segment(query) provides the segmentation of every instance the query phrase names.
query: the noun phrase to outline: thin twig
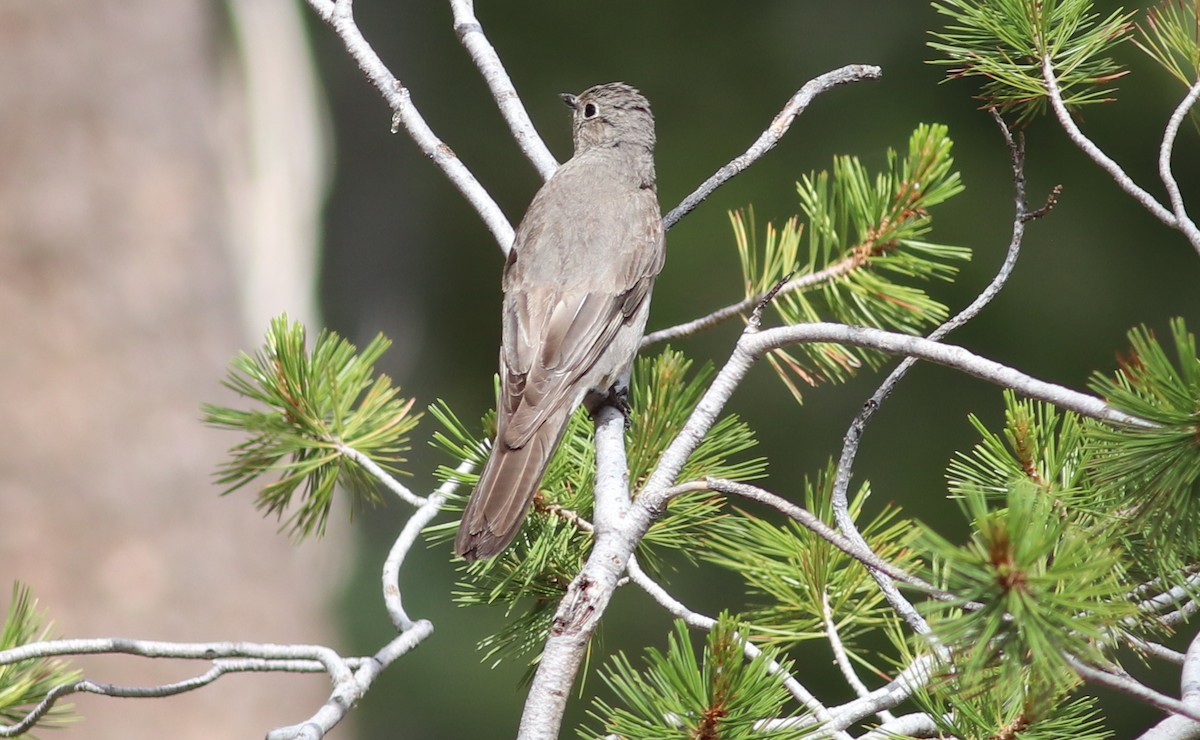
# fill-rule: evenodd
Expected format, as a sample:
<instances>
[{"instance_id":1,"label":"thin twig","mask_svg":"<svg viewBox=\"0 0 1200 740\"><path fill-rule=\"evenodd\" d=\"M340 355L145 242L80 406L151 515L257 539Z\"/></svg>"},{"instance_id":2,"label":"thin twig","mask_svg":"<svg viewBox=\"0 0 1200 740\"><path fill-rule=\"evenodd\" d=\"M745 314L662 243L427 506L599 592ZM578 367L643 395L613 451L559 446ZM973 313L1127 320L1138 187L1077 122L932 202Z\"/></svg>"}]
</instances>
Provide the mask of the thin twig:
<instances>
[{"instance_id":1,"label":"thin twig","mask_svg":"<svg viewBox=\"0 0 1200 740\"><path fill-rule=\"evenodd\" d=\"M807 510L773 493L749 484L709 477L705 482L709 490L734 495L771 506L824 539L847 555L859 561L869 568L879 570L894 579L911 585L923 591L944 599L955 599L953 595L940 590L918 577L908 573L880 557L868 548L855 544Z\"/></svg>"},{"instance_id":2,"label":"thin twig","mask_svg":"<svg viewBox=\"0 0 1200 740\"><path fill-rule=\"evenodd\" d=\"M538 171L543 180L548 180L558 167L558 163L534 127L499 56L484 34L482 27L474 12L474 0L450 0L456 34L481 73L517 145Z\"/></svg>"},{"instance_id":3,"label":"thin twig","mask_svg":"<svg viewBox=\"0 0 1200 740\"><path fill-rule=\"evenodd\" d=\"M343 720L348 713L365 695L382 671L432 634L433 624L427 620L417 620L412 626L387 644L370 659L363 662L349 679L336 682L330 697L314 715L301 724L276 729L266 734L267 740L319 740Z\"/></svg>"},{"instance_id":4,"label":"thin twig","mask_svg":"<svg viewBox=\"0 0 1200 740\"><path fill-rule=\"evenodd\" d=\"M1181 693L1181 701L1186 705L1192 707L1200 707L1200 633L1192 639L1183 661L1180 683ZM1200 737L1200 723L1190 718L1178 715L1172 715L1159 723L1142 735L1138 740L1191 740Z\"/></svg>"},{"instance_id":5,"label":"thin twig","mask_svg":"<svg viewBox=\"0 0 1200 740\"><path fill-rule=\"evenodd\" d=\"M748 297L736 303L728 305L702 317L674 326L646 334L641 341L641 349L654 344L692 335L708 329L736 316L741 315L759 305L767 298L769 292L763 292ZM775 296L801 290L830 281L847 274L860 265L863 260L857 255L850 255L834 262L822 270L788 280L774 287Z\"/></svg>"},{"instance_id":6,"label":"thin twig","mask_svg":"<svg viewBox=\"0 0 1200 740\"><path fill-rule=\"evenodd\" d=\"M1193 706L1149 688L1126 674L1117 674L1090 666L1067 655L1069 664L1085 681L1108 688L1131 697L1151 706L1200 722L1200 706Z\"/></svg>"},{"instance_id":7,"label":"thin twig","mask_svg":"<svg viewBox=\"0 0 1200 740\"><path fill-rule=\"evenodd\" d=\"M318 645L239 642L206 642L198 643L142 640L123 638L83 638L35 642L0 651L0 665L7 665L33 659L74 655L122 654L150 658L172 658L208 661L225 658L242 658L292 662L300 660L317 661L336 681L350 675L350 669L345 659L330 648Z\"/></svg>"},{"instance_id":8,"label":"thin twig","mask_svg":"<svg viewBox=\"0 0 1200 740\"><path fill-rule=\"evenodd\" d=\"M664 228L668 229L707 198L715 190L730 179L743 171L776 145L786 133L795 117L801 113L816 96L837 86L868 79L878 79L883 73L878 66L855 64L830 71L810 81L798 90L757 139L746 151L719 169L664 217Z\"/></svg>"},{"instance_id":9,"label":"thin twig","mask_svg":"<svg viewBox=\"0 0 1200 740\"><path fill-rule=\"evenodd\" d=\"M1200 602L1193 600L1184 603L1175 611L1158 617L1158 621L1165 625L1174 626L1187 621L1198 612L1200 612Z\"/></svg>"},{"instance_id":10,"label":"thin twig","mask_svg":"<svg viewBox=\"0 0 1200 740\"><path fill-rule=\"evenodd\" d=\"M1177 223L1177 227L1185 236L1197 251L1200 252L1200 230L1188 216L1178 184L1172 172L1171 162L1176 136L1184 118L1200 97L1200 82L1193 84L1188 93L1174 111L1165 130L1159 153L1159 173L1168 193L1169 198Z\"/></svg>"},{"instance_id":11,"label":"thin twig","mask_svg":"<svg viewBox=\"0 0 1200 740\"><path fill-rule=\"evenodd\" d=\"M365 454L339 440L335 441L336 449L365 469L387 488L412 506L420 507L427 503L427 499L416 494L402 484Z\"/></svg>"},{"instance_id":12,"label":"thin twig","mask_svg":"<svg viewBox=\"0 0 1200 740\"><path fill-rule=\"evenodd\" d=\"M843 344L877 350L892 354L905 355L953 368L964 373L1012 390L1031 398L1048 402L1086 417L1113 424L1146 427L1154 426L1149 422L1120 411L1108 405L1100 398L1031 377L1010 367L975 354L960 346L945 344L929 339L867 327L860 327L828 323L813 323L771 328L742 338L743 350L755 359L775 349L795 343L825 342Z\"/></svg>"},{"instance_id":13,"label":"thin twig","mask_svg":"<svg viewBox=\"0 0 1200 740\"><path fill-rule=\"evenodd\" d=\"M204 687L212 683L222 676L230 673L279 671L288 672L321 672L326 669L320 662L313 660L268 660L244 658L242 659L214 659L209 670L197 676L172 683L146 687L137 687L95 682L85 679L53 687L23 718L11 725L0 725L0 737L15 737L29 732L40 719L60 700L75 693L88 693L117 698L158 698L176 695Z\"/></svg>"},{"instance_id":14,"label":"thin twig","mask_svg":"<svg viewBox=\"0 0 1200 740\"><path fill-rule=\"evenodd\" d=\"M1137 606L1140 611L1151 613L1159 613L1172 608L1181 603L1186 603L1192 600L1195 594L1195 588L1200 585L1200 573L1193 573L1188 576L1183 584L1173 586L1164 591L1153 596L1142 600ZM1134 593L1146 593L1139 587ZM1159 580L1155 578L1155 584L1164 585Z\"/></svg>"},{"instance_id":15,"label":"thin twig","mask_svg":"<svg viewBox=\"0 0 1200 740\"><path fill-rule=\"evenodd\" d=\"M453 476L428 497L419 497L404 489L407 497L422 502L403 527L383 566L383 590L386 609L400 634L369 658L343 658L330 648L317 645L287 645L239 642L184 643L110 638L37 642L0 652L0 666L33 659L72 655L125 654L151 658L163 657L211 661L212 667L204 673L181 681L149 687L133 687L82 680L55 687L16 724L0 727L0 737L18 736L33 726L58 700L73 693L84 692L116 697L141 698L170 696L207 686L225 674L250 671L305 672L326 672L334 685L329 699L306 722L273 730L266 736L272 740L317 740L338 724L371 687L380 672L432 634L433 626L428 620L411 620L404 610L398 582L401 565L420 532L438 512L459 481ZM388 474L355 449L339 443L338 450L356 461L386 484L392 479ZM465 461L456 472L467 473L474 464Z\"/></svg>"},{"instance_id":16,"label":"thin twig","mask_svg":"<svg viewBox=\"0 0 1200 740\"><path fill-rule=\"evenodd\" d=\"M826 638L830 645L836 662L846 681L860 698L869 695L870 691L858 676L852 664L848 653L840 637L827 589L822 589L821 597L822 601L822 618L826 633ZM885 723L894 719L894 715L884 708L877 713L880 721Z\"/></svg>"},{"instance_id":17,"label":"thin twig","mask_svg":"<svg viewBox=\"0 0 1200 740\"><path fill-rule=\"evenodd\" d=\"M842 705L828 708L833 718L822 727L805 737L817 738L826 737L832 732L842 730L882 710L893 708L905 701L917 690L928 683L935 675L934 671L939 662L935 656L926 655L916 659L889 683L866 696L857 698ZM795 718L777 719L756 723L756 730L763 731L810 727L820 722L814 715Z\"/></svg>"},{"instance_id":18,"label":"thin twig","mask_svg":"<svg viewBox=\"0 0 1200 740\"><path fill-rule=\"evenodd\" d=\"M957 740L955 738L941 734L942 730L932 716L926 713L912 713L897 717L860 736L856 740L892 740L897 737L914 738L938 738L942 740Z\"/></svg>"},{"instance_id":19,"label":"thin twig","mask_svg":"<svg viewBox=\"0 0 1200 740\"><path fill-rule=\"evenodd\" d=\"M1119 165L1083 134L1074 121L1062 98L1050 57L1048 54L1042 60L1042 69L1043 79L1051 106L1057 119L1070 139L1090 158L1111 176L1117 185L1163 223L1172 228L1180 228L1173 214L1165 208L1150 193L1138 186L1128 174Z\"/></svg>"},{"instance_id":20,"label":"thin twig","mask_svg":"<svg viewBox=\"0 0 1200 740\"><path fill-rule=\"evenodd\" d=\"M353 706L369 691L379 674L392 663L425 640L433 631L433 624L426 619L412 620L404 609L399 580L401 567L420 533L439 512L447 499L457 489L461 475L470 472L475 464L470 461L463 461L452 475L427 497L405 523L390 550L382 570L382 585L385 607L393 624L400 633L355 670L351 676L336 681L329 699L308 719L300 724L278 728L267 734L268 740L318 740L343 720Z\"/></svg>"},{"instance_id":21,"label":"thin twig","mask_svg":"<svg viewBox=\"0 0 1200 740\"><path fill-rule=\"evenodd\" d=\"M479 215L505 254L510 250L515 231L498 205L464 164L447 145L436 136L412 102L410 91L392 74L363 36L354 20L351 0L308 0L309 4L342 40L347 50L369 80L381 94L393 112L393 131L402 124L415 143L442 171Z\"/></svg>"},{"instance_id":22,"label":"thin twig","mask_svg":"<svg viewBox=\"0 0 1200 740\"><path fill-rule=\"evenodd\" d=\"M1029 211L1022 217L1022 222L1025 223L1042 218L1055 208L1061 195L1063 188L1062 184L1056 184L1051 190L1043 205L1035 210Z\"/></svg>"},{"instance_id":23,"label":"thin twig","mask_svg":"<svg viewBox=\"0 0 1200 740\"><path fill-rule=\"evenodd\" d=\"M399 582L400 570L407 555L419 534L440 510L449 496L453 494L459 484L459 475L468 473L475 467L472 461L463 461L456 470L456 475L449 478L432 494L427 498L422 506L410 516L397 537L385 561L382 573L382 584L385 606L394 626L402 632L412 628L414 623L404 610Z\"/></svg>"},{"instance_id":24,"label":"thin twig","mask_svg":"<svg viewBox=\"0 0 1200 740\"><path fill-rule=\"evenodd\" d=\"M1131 634L1126 634L1122 637L1134 649L1146 655L1159 658L1166 661L1180 665L1184 665L1185 659L1184 654L1160 644L1152 642Z\"/></svg>"}]
</instances>

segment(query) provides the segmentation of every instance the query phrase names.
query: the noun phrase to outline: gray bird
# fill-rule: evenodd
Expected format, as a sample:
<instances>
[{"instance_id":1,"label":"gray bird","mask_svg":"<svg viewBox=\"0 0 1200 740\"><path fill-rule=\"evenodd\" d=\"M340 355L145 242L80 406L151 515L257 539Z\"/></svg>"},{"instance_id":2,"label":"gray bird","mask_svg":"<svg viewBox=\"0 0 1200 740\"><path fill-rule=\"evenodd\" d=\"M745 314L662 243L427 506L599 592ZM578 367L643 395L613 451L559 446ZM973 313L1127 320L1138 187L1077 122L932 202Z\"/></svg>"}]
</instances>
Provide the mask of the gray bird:
<instances>
[{"instance_id":1,"label":"gray bird","mask_svg":"<svg viewBox=\"0 0 1200 740\"><path fill-rule=\"evenodd\" d=\"M538 191L519 226L503 272L504 293L497 432L490 455L464 513L455 544L455 553L469 560L491 557L504 549L515 537L572 413L582 402L595 411L615 391L627 390L629 373L647 321L652 285L664 262L663 226L657 196L653 154L655 139L653 118L647 100L633 87L620 82L595 86L578 95L561 95L573 112L574 153Z\"/></svg>"}]
</instances>

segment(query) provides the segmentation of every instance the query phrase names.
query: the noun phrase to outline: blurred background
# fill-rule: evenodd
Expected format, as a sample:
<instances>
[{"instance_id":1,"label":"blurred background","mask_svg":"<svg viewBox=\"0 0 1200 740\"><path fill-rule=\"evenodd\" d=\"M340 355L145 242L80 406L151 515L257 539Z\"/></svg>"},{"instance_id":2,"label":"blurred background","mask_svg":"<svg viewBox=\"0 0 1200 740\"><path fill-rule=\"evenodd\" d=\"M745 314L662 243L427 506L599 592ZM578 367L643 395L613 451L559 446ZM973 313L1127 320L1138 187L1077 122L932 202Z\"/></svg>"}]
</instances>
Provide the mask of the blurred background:
<instances>
[{"instance_id":1,"label":"blurred background","mask_svg":"<svg viewBox=\"0 0 1200 740\"><path fill-rule=\"evenodd\" d=\"M440 397L468 421L490 409L499 332L501 252L472 210L404 133L390 134L390 112L333 35L306 6L281 0L8 1L0 7L0 403L9 418L0 428L0 577L30 583L65 635L328 643L345 652L372 652L391 635L379 595L378 568L408 509L396 503L334 527L324 541L296 546L252 510L249 490L222 499L209 478L234 437L199 424L199 403L229 401L219 384L229 357L257 346L270 316L282 312L364 343L381 331L396 343L381 365L421 407ZM776 149L722 189L668 234L668 262L656 289L650 328L666 327L739 299L741 280L727 213L752 202L760 226L796 214L795 180L849 152L878 169L920 121L948 123L966 192L935 210L933 240L974 249L956 284L929 286L953 311L969 302L999 267L1008 243L1013 209L1009 158L993 121L978 109L973 82L944 83L924 43L940 19L927 3L840 2L479 3L477 14L543 136L561 161L570 155L569 117L556 94L621 79L644 91L657 117L659 192L664 212L755 139L787 99L809 78L851 62L881 65L883 80L836 89L817 98ZM1064 186L1058 208L1028 229L1022 259L1005 293L951 340L1041 378L1081 389L1092 371L1111 369L1129 328L1144 323L1162 333L1173 315L1200 329L1200 256L1126 196L1044 119L1027 127L1029 193L1035 206L1056 183ZM503 623L502 611L456 609L448 546L415 551L403 573L406 607L437 626L433 638L392 667L336 736L361 739L513 736L524 696L520 665L483 666L473 646ZM448 4L359 1L358 23L430 124L491 192L515 224L541 181L514 145L482 81L454 34ZM944 501L943 470L953 451L975 444L968 412L994 424L1003 417L1000 390L940 368L919 365L868 429L856 472L874 486L870 510L891 503L952 533L958 516ZM78 698L85 720L68 734L88 738L251 737L309 715L328 692L323 678L272 675L230 677L203 691L158 702ZM881 376L809 391L801 408L763 365L731 404L757 431L771 466L767 486L789 497L838 450L847 424ZM1119 81L1119 103L1084 110L1082 128L1155 195L1157 140L1183 89L1128 43L1117 51L1133 72ZM642 594L626 589L614 601L593 666L611 651L664 645L671 620ZM672 591L691 607L711 613L745 603L736 580L681 564ZM191 675L195 666L112 660L94 664L93 679L145 684ZM1184 126L1174 159L1185 196L1200 200L1200 148L1194 127ZM428 490L444 457L425 443L437 424L424 421L411 454L414 490ZM724 362L738 328L731 324L677 345L698 361ZM1155 722L1155 713L1135 708L1109 715L1119 738ZM831 665L822 644L796 657L808 678ZM1175 694L1172 669L1152 679ZM578 724L587 705L577 700L566 727Z\"/></svg>"}]
</instances>

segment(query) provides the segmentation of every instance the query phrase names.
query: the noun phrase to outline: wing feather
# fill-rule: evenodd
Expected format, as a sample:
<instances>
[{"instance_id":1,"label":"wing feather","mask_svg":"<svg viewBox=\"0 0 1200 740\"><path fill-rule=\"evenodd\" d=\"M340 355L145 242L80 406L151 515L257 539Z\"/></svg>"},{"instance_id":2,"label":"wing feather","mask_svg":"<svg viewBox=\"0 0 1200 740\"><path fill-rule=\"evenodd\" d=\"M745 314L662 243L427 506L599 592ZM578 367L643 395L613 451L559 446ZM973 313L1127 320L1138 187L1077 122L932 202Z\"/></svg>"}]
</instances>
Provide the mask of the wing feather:
<instances>
[{"instance_id":1,"label":"wing feather","mask_svg":"<svg viewBox=\"0 0 1200 740\"><path fill-rule=\"evenodd\" d=\"M539 219L536 201L525 219L537 227L519 232L505 275L504 349L501 353L502 410L498 423L499 441L512 449L526 445L546 419L579 404L589 389L582 381L589 377L619 331L633 320L649 297L652 283L664 260L661 225L653 189L616 199L598 201L584 223L565 225ZM573 243L575 250L561 250L559 243ZM607 225L607 232L592 227L592 221ZM557 279L547 279L542 270L552 270Z\"/></svg>"}]
</instances>

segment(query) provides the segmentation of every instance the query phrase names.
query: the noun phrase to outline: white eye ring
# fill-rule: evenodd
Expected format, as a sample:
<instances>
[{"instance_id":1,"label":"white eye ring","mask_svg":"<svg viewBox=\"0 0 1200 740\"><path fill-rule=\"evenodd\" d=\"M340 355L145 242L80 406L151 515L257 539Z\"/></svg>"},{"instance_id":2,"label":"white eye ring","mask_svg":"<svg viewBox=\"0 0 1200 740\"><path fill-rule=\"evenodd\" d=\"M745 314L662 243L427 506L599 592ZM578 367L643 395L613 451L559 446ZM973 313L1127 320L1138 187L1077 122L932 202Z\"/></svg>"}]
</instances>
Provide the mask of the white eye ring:
<instances>
[{"instance_id":1,"label":"white eye ring","mask_svg":"<svg viewBox=\"0 0 1200 740\"><path fill-rule=\"evenodd\" d=\"M598 114L598 110L595 104L591 103L588 103L584 105L583 116L586 119L594 118Z\"/></svg>"}]
</instances>

